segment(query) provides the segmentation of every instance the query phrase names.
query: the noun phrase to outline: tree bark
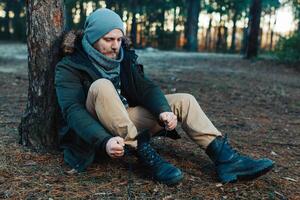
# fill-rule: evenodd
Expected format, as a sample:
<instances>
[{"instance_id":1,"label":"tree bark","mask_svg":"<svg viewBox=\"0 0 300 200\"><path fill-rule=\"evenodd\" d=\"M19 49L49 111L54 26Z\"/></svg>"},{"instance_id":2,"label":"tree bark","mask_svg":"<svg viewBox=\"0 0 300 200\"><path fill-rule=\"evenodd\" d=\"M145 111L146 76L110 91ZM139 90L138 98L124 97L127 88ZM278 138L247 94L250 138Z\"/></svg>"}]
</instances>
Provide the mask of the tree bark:
<instances>
[{"instance_id":1,"label":"tree bark","mask_svg":"<svg viewBox=\"0 0 300 200\"><path fill-rule=\"evenodd\" d=\"M59 61L60 57L59 53L61 38L64 28L64 9L63 0L42 1L36 0L28 0L26 3L27 29L28 61L28 72L29 82L27 106L24 114L19 125L20 143L38 149L52 149L57 146L57 118L58 108L56 100L54 85L54 71L56 63Z\"/></svg>"},{"instance_id":2,"label":"tree bark","mask_svg":"<svg viewBox=\"0 0 300 200\"><path fill-rule=\"evenodd\" d=\"M259 47L259 41L260 21L262 6L262 1L260 0L252 0L251 9L250 7L249 24L248 35L248 39L246 53L246 57L247 59L252 58L257 56Z\"/></svg>"},{"instance_id":3,"label":"tree bark","mask_svg":"<svg viewBox=\"0 0 300 200\"><path fill-rule=\"evenodd\" d=\"M187 22L187 32L186 30L187 36L186 34L187 42L186 49L189 51L197 51L198 49L198 21L200 10L200 0L189 0Z\"/></svg>"}]
</instances>

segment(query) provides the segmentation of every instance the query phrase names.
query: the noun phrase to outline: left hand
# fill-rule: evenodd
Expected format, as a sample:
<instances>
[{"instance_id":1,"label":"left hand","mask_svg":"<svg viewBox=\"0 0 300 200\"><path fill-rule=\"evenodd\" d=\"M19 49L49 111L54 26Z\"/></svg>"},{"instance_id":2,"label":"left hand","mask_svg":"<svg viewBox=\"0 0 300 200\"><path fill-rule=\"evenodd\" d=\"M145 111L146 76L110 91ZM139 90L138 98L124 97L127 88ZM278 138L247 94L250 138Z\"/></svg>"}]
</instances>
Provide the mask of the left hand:
<instances>
[{"instance_id":1,"label":"left hand","mask_svg":"<svg viewBox=\"0 0 300 200\"><path fill-rule=\"evenodd\" d=\"M177 124L177 116L172 112L164 112L159 115L159 120L163 122L165 125L165 129L169 131L170 131L176 128Z\"/></svg>"}]
</instances>

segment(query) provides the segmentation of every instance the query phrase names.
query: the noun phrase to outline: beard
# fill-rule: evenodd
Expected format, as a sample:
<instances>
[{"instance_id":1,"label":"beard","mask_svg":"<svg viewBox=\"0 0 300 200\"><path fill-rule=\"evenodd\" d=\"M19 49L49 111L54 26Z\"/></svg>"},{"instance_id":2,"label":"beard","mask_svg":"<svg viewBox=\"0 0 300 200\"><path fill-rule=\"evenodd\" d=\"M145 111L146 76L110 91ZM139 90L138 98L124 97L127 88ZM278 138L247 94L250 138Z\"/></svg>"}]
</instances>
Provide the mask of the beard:
<instances>
[{"instance_id":1,"label":"beard","mask_svg":"<svg viewBox=\"0 0 300 200\"><path fill-rule=\"evenodd\" d=\"M117 59L119 54L119 50L113 50L109 52L105 55L108 57L112 59Z\"/></svg>"}]
</instances>

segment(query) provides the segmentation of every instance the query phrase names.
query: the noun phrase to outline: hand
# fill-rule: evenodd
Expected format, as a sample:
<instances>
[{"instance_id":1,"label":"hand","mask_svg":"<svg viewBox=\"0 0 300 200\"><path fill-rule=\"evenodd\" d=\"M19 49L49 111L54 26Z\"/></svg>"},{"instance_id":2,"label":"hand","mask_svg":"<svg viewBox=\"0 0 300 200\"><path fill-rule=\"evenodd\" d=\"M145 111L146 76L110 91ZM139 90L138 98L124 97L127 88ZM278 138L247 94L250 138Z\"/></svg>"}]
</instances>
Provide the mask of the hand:
<instances>
[{"instance_id":1,"label":"hand","mask_svg":"<svg viewBox=\"0 0 300 200\"><path fill-rule=\"evenodd\" d=\"M123 156L124 154L124 148L125 144L124 143L124 139L118 136L117 136L109 139L106 145L106 151L108 155L112 158L118 158Z\"/></svg>"},{"instance_id":2,"label":"hand","mask_svg":"<svg viewBox=\"0 0 300 200\"><path fill-rule=\"evenodd\" d=\"M177 124L177 116L172 112L164 112L159 115L159 120L161 120L165 125L165 129L169 131L170 131L176 128Z\"/></svg>"}]
</instances>

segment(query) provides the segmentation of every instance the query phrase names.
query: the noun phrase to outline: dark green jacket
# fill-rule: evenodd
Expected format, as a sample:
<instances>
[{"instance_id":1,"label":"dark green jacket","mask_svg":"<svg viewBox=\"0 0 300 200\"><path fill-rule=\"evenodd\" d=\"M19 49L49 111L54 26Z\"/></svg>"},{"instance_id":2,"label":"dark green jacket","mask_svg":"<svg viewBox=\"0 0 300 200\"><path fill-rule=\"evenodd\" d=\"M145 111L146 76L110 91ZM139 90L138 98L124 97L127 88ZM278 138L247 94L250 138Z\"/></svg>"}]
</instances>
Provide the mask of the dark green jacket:
<instances>
[{"instance_id":1,"label":"dark green jacket","mask_svg":"<svg viewBox=\"0 0 300 200\"><path fill-rule=\"evenodd\" d=\"M60 143L64 153L64 159L70 166L79 171L83 170L97 158L107 156L105 150L106 143L112 136L102 125L99 121L91 116L85 108L85 103L90 85L97 79L102 78L92 64L83 50L79 42L74 53L65 57L57 64L55 74L55 84L58 101L62 113L63 119L59 133ZM144 107L150 111L154 116L158 117L161 112L171 111L166 99L160 88L151 81L145 77L137 67L137 56L133 50L124 50L124 58L121 64L120 78L121 80L121 93L127 100L131 107L139 105Z\"/></svg>"}]
</instances>

